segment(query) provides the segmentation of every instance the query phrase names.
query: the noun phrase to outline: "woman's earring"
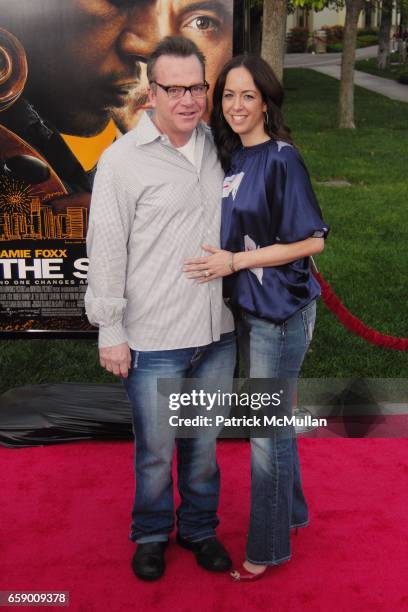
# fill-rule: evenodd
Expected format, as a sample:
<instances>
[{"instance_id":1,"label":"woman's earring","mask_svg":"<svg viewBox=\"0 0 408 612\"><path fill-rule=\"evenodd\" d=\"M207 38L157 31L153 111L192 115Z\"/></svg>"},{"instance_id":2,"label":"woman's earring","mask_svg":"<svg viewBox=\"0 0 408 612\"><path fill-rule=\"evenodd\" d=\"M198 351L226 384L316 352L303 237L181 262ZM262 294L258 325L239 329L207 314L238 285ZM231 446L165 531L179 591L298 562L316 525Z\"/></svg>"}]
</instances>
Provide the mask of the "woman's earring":
<instances>
[{"instance_id":1,"label":"woman's earring","mask_svg":"<svg viewBox=\"0 0 408 612\"><path fill-rule=\"evenodd\" d=\"M264 114L264 120L267 127L269 124L269 120L268 113L266 110Z\"/></svg>"}]
</instances>

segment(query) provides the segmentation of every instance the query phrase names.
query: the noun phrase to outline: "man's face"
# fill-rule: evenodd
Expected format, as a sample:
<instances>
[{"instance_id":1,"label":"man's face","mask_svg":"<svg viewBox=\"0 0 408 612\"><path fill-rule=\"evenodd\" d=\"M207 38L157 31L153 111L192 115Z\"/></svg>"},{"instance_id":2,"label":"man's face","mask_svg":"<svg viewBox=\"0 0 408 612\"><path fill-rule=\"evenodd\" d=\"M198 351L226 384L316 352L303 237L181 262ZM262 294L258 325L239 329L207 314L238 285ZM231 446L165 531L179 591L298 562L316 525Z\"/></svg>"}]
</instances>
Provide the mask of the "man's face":
<instances>
[{"instance_id":1,"label":"man's face","mask_svg":"<svg viewBox=\"0 0 408 612\"><path fill-rule=\"evenodd\" d=\"M233 0L154 0L146 5L139 25L140 29L139 40L144 39L144 45L139 47L139 52L148 56L162 37L169 35L180 35L192 39L204 54L206 58L206 80L210 83L209 98L210 103L212 98L212 91L217 77L220 70L232 54ZM141 64L141 76L138 86L131 90L127 105L113 108L113 117L122 133L126 132L136 125L142 111L149 106L147 91L148 87L145 64Z\"/></svg>"},{"instance_id":2,"label":"man's face","mask_svg":"<svg viewBox=\"0 0 408 612\"><path fill-rule=\"evenodd\" d=\"M154 120L159 129L170 137L171 142L177 146L182 146L187 142L204 113L207 100L206 96L200 97L193 97L190 91L186 91L181 98L172 98L161 85L165 87L181 85L190 86L204 83L204 76L202 67L197 57L193 55L188 57L179 57L164 55L158 58L154 70L154 83L149 91L149 97L151 104L155 110L154 115Z\"/></svg>"}]
</instances>

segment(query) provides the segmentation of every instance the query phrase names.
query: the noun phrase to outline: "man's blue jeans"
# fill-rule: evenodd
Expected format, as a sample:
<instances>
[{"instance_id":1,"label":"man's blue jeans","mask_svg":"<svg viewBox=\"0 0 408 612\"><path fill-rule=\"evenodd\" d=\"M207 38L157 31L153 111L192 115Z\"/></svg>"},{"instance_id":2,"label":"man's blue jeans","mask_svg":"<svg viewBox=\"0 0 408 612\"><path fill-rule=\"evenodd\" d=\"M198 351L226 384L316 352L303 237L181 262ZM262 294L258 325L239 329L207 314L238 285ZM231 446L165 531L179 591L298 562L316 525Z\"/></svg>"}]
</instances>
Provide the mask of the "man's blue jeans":
<instances>
[{"instance_id":1,"label":"man's blue jeans","mask_svg":"<svg viewBox=\"0 0 408 612\"><path fill-rule=\"evenodd\" d=\"M290 528L308 525L308 510L301 484L298 450L296 436L292 428L289 435L282 436L273 426L270 438L251 438L251 503L249 532L247 541L246 558L253 563L269 565L278 564L290 558ZM314 301L281 325L277 325L240 310L237 318L238 342L245 361L246 373L250 378L270 378L291 379L294 396L296 392L296 383L305 354L312 338L316 315L316 303Z\"/></svg>"},{"instance_id":2,"label":"man's blue jeans","mask_svg":"<svg viewBox=\"0 0 408 612\"><path fill-rule=\"evenodd\" d=\"M230 381L233 377L236 355L236 342L235 333L222 334L220 341L201 347L159 351L132 351L132 363L125 385L132 407L136 449L135 454L136 492L132 516L131 540L140 543L167 540L174 527L174 515L172 462L176 430L170 427L164 430L162 426L163 420L158 412L157 391L157 378L190 379ZM216 430L196 438L177 438L178 487L182 503L177 510L177 527L181 537L194 541L214 536L218 522L217 511L219 498L220 478L216 457Z\"/></svg>"}]
</instances>

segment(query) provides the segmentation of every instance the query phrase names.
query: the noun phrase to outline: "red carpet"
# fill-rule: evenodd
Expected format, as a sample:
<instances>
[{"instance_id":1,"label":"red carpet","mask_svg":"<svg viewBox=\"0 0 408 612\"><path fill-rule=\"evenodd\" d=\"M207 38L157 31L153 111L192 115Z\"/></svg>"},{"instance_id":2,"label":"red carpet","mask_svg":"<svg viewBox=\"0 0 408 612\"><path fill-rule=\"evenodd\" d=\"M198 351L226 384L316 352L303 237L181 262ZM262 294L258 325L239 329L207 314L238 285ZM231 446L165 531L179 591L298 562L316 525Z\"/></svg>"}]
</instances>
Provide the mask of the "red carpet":
<instances>
[{"instance_id":1,"label":"red carpet","mask_svg":"<svg viewBox=\"0 0 408 612\"><path fill-rule=\"evenodd\" d=\"M408 498L407 440L389 439L301 439L300 446L304 485L311 511L311 525L292 538L294 555L290 562L277 568L266 578L253 584L235 584L225 575L214 575L198 568L190 552L171 544L167 553L168 565L166 575L157 583L143 583L134 578L130 568L130 560L134 546L127 539L133 486L132 471L132 445L128 443L82 443L20 450L0 449L1 478L0 569L0 590L70 591L71 604L69 612L185 611L189 610L227 612L254 610L331 612L338 611L394 612L408 608L407 520ZM219 446L219 459L223 476L219 534L237 562L242 559L248 511L249 447L246 442L224 441Z\"/></svg>"}]
</instances>

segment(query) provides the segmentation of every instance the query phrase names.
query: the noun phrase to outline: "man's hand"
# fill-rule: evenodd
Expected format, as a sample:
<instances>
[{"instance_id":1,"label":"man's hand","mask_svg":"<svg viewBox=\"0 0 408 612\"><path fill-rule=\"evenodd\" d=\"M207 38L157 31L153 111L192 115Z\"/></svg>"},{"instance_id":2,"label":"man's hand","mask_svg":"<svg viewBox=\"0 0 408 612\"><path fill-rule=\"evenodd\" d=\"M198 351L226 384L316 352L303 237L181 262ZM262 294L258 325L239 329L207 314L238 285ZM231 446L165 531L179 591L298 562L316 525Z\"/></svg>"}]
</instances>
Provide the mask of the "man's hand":
<instances>
[{"instance_id":1,"label":"man's hand","mask_svg":"<svg viewBox=\"0 0 408 612\"><path fill-rule=\"evenodd\" d=\"M131 356L129 347L127 343L123 343L119 345L110 347L104 347L99 349L100 365L108 371L119 377L127 378L131 362Z\"/></svg>"}]
</instances>

